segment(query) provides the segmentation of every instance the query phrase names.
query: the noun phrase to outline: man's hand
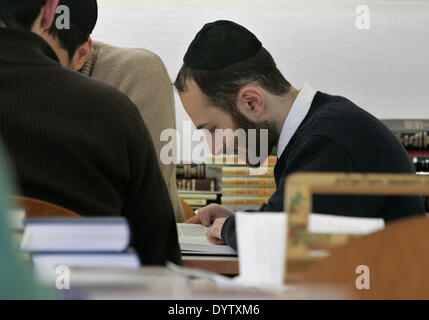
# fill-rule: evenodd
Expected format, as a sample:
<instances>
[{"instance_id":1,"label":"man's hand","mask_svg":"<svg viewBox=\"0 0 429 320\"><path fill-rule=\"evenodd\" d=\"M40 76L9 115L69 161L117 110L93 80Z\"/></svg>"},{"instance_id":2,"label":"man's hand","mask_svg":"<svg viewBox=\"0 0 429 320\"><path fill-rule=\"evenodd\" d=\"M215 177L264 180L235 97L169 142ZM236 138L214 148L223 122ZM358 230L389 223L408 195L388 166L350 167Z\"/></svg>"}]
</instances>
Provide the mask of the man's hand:
<instances>
[{"instance_id":1,"label":"man's hand","mask_svg":"<svg viewBox=\"0 0 429 320\"><path fill-rule=\"evenodd\" d=\"M234 215L234 211L218 204L211 204L206 207L202 208L198 210L198 215L187 220L185 223L197 224L201 224L206 227L210 226L214 223L216 219L221 218L230 217L228 216ZM223 225L224 220L221 224Z\"/></svg>"},{"instance_id":2,"label":"man's hand","mask_svg":"<svg viewBox=\"0 0 429 320\"><path fill-rule=\"evenodd\" d=\"M223 218L219 218L215 220L212 227L211 228L206 234L207 239L211 242L217 245L220 245L225 244L222 239L221 237L221 233L223 225L227 218L225 217Z\"/></svg>"}]
</instances>

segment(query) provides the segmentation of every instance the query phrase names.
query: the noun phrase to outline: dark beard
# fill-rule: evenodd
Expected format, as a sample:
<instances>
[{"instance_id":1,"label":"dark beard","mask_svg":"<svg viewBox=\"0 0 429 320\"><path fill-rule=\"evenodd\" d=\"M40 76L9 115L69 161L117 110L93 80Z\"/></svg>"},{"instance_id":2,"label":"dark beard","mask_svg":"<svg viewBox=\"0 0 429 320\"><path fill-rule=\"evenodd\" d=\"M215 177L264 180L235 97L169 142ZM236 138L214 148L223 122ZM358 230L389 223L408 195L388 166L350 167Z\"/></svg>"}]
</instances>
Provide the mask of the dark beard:
<instances>
[{"instance_id":1,"label":"dark beard","mask_svg":"<svg viewBox=\"0 0 429 320\"><path fill-rule=\"evenodd\" d=\"M268 155L272 152L273 148L277 145L280 135L273 121L265 121L257 123L250 120L242 114L238 110L231 115L235 130L240 129L244 129L246 133L246 159L241 159L246 161L247 166L254 168L261 167L266 159L260 159L260 164L251 164L249 157L249 146L248 129L256 129L256 152L259 153L255 156L261 157L261 140L260 138L262 129L268 129ZM235 148L235 153L238 154L238 146L236 143Z\"/></svg>"}]
</instances>

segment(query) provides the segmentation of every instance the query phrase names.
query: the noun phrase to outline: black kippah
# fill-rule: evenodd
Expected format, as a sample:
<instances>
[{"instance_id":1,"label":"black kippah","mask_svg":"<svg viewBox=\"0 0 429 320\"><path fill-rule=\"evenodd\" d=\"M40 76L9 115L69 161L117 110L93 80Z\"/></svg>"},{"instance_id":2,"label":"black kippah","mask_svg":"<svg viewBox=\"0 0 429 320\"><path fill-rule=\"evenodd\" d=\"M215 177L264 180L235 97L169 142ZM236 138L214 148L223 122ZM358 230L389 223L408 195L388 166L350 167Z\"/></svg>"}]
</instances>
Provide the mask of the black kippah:
<instances>
[{"instance_id":1,"label":"black kippah","mask_svg":"<svg viewBox=\"0 0 429 320\"><path fill-rule=\"evenodd\" d=\"M96 0L60 0L58 5L64 5L69 7L70 11L70 18L71 22L77 26L79 30L89 35L93 32L98 18L98 6Z\"/></svg>"},{"instance_id":2,"label":"black kippah","mask_svg":"<svg viewBox=\"0 0 429 320\"><path fill-rule=\"evenodd\" d=\"M262 45L255 35L242 26L230 21L222 20L206 24L198 33L190 45L184 58L184 62L186 66L193 69L208 70L218 70L252 57L262 48Z\"/></svg>"}]
</instances>

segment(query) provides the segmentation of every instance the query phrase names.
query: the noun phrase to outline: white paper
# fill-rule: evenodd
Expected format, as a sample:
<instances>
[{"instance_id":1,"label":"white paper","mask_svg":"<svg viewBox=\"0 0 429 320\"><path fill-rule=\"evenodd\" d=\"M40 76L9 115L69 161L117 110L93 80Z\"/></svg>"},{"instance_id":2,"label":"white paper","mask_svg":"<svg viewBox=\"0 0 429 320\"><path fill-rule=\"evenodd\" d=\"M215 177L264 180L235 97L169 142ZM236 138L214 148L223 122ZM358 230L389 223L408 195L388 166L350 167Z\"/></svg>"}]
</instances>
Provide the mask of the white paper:
<instances>
[{"instance_id":1,"label":"white paper","mask_svg":"<svg viewBox=\"0 0 429 320\"><path fill-rule=\"evenodd\" d=\"M279 294L283 293L288 290L294 289L294 286L279 285L273 286L269 286L262 284L255 285L241 278L240 276L233 278L228 277L205 271L201 270L181 267L169 262L166 266L171 270L181 275L191 278L202 280L207 280L212 281L216 285L218 289L226 291L242 291L244 292L255 291L255 290L271 294Z\"/></svg>"},{"instance_id":2,"label":"white paper","mask_svg":"<svg viewBox=\"0 0 429 320\"><path fill-rule=\"evenodd\" d=\"M334 234L355 234L364 235L372 233L384 229L385 223L383 219L373 218L359 218L353 217L339 216L320 214L310 214L309 221L308 230L310 233L327 234L327 233Z\"/></svg>"},{"instance_id":3,"label":"white paper","mask_svg":"<svg viewBox=\"0 0 429 320\"><path fill-rule=\"evenodd\" d=\"M287 216L285 213L255 213L237 212L236 217L237 241L240 263L239 267L240 271L239 282L262 287L274 288L283 286L285 270L286 246Z\"/></svg>"}]
</instances>

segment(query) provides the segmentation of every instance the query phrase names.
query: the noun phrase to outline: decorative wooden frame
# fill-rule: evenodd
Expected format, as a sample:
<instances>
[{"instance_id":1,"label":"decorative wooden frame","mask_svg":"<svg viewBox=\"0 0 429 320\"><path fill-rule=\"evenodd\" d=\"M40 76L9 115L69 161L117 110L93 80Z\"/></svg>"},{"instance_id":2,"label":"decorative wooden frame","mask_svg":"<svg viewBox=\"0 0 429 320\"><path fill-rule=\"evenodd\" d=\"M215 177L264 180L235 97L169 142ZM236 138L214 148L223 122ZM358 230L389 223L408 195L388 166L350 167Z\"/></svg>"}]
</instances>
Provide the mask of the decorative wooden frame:
<instances>
[{"instance_id":1,"label":"decorative wooden frame","mask_svg":"<svg viewBox=\"0 0 429 320\"><path fill-rule=\"evenodd\" d=\"M340 234L312 234L308 233L308 223L309 215L312 211L313 200L312 198L314 194L325 195L396 195L400 196L425 195L429 195L429 176L420 176L411 174L350 174L328 173L297 173L289 176L285 185L285 210L288 214L287 258L287 262L296 261L314 261L316 258L309 256L309 249L316 248L330 249L344 245L359 236L354 235ZM286 278L290 275L287 269Z\"/></svg>"}]
</instances>

